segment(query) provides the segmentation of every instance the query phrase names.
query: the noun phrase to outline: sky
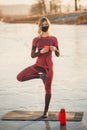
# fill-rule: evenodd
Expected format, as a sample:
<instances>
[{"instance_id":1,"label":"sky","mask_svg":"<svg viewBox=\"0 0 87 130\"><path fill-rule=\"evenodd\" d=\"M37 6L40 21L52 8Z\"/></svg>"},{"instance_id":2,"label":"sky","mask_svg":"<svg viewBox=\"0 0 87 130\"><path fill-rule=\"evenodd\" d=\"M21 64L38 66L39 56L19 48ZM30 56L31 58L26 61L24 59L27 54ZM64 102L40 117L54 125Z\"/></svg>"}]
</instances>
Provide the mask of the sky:
<instances>
[{"instance_id":1,"label":"sky","mask_svg":"<svg viewBox=\"0 0 87 130\"><path fill-rule=\"evenodd\" d=\"M38 0L0 0L0 5L5 4L31 4L37 1ZM64 2L62 3L66 5L70 3L71 3L71 0L61 0ZM87 0L80 0L81 4L83 5L87 5ZM74 0L72 0L72 2L73 4Z\"/></svg>"},{"instance_id":2,"label":"sky","mask_svg":"<svg viewBox=\"0 0 87 130\"><path fill-rule=\"evenodd\" d=\"M31 4L35 2L37 0L0 0L0 4Z\"/></svg>"}]
</instances>

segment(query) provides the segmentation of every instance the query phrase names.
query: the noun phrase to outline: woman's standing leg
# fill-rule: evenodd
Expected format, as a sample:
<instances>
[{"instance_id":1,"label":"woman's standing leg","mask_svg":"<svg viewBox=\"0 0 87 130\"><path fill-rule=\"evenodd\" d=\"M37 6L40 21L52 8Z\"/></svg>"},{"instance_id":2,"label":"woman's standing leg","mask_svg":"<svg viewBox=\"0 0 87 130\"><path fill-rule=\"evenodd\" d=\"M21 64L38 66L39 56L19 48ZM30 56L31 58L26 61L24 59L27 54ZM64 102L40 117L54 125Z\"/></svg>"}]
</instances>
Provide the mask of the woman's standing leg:
<instances>
[{"instance_id":1,"label":"woman's standing leg","mask_svg":"<svg viewBox=\"0 0 87 130\"><path fill-rule=\"evenodd\" d=\"M51 97L51 87L53 76L53 71L51 70L50 69L47 73L45 81L45 92L46 90L45 99L45 104L44 113L43 117L45 118L48 117L48 111L50 103Z\"/></svg>"}]
</instances>

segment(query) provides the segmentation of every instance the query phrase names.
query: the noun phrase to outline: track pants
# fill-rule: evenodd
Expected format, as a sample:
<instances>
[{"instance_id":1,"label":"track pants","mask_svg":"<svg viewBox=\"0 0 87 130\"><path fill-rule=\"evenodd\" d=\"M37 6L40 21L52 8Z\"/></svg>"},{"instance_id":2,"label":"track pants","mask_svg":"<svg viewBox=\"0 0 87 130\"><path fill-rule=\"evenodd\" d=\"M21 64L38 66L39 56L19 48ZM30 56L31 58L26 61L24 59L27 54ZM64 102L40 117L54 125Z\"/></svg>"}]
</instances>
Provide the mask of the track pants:
<instances>
[{"instance_id":1,"label":"track pants","mask_svg":"<svg viewBox=\"0 0 87 130\"><path fill-rule=\"evenodd\" d=\"M30 80L31 79L40 78L41 73L40 75L41 72L42 74L45 73L46 75L44 82L45 90L46 94L51 94L51 87L53 76L53 69L50 68L49 70L49 68L45 69L46 68L39 67L34 64L34 65L31 66L26 68L17 75L17 80L22 82L23 81Z\"/></svg>"}]
</instances>

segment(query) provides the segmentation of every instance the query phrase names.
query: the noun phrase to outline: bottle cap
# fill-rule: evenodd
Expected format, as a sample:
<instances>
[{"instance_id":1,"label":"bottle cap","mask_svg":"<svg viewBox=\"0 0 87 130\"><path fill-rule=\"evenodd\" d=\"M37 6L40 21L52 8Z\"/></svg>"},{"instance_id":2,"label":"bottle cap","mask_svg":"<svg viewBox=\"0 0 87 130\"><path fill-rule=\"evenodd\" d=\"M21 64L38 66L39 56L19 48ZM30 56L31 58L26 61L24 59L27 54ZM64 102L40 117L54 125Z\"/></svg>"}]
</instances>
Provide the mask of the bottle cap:
<instances>
[{"instance_id":1,"label":"bottle cap","mask_svg":"<svg viewBox=\"0 0 87 130\"><path fill-rule=\"evenodd\" d=\"M65 109L63 108L62 107L61 112L65 112Z\"/></svg>"}]
</instances>

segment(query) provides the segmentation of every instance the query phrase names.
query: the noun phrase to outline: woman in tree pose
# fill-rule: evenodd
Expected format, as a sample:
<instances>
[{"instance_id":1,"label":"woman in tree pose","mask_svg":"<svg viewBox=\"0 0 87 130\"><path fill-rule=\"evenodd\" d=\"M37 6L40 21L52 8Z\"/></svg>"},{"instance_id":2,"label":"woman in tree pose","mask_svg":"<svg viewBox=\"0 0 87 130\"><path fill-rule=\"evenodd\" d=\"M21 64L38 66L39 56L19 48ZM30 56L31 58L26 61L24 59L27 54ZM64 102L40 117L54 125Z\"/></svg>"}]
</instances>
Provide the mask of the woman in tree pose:
<instances>
[{"instance_id":1,"label":"woman in tree pose","mask_svg":"<svg viewBox=\"0 0 87 130\"><path fill-rule=\"evenodd\" d=\"M38 78L42 79L43 82L45 87L45 104L44 111L42 116L44 117L42 118L47 118L48 116L48 111L51 98L51 87L53 76L53 67L52 56L52 52L54 52L57 57L61 54L60 53L58 45L58 41L56 37L51 35L50 34L50 20L49 22L48 18L44 17L40 19L38 26L38 32L39 36L38 36L33 39L31 52L31 56L32 58L36 58L37 57L36 63L33 65L26 68L17 75L17 80L23 82L21 81L26 81L32 79Z\"/></svg>"}]
</instances>

